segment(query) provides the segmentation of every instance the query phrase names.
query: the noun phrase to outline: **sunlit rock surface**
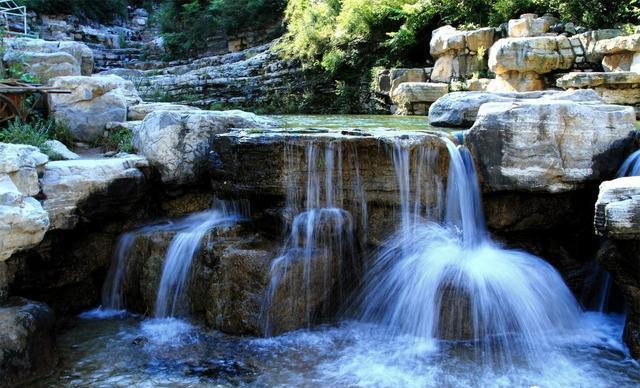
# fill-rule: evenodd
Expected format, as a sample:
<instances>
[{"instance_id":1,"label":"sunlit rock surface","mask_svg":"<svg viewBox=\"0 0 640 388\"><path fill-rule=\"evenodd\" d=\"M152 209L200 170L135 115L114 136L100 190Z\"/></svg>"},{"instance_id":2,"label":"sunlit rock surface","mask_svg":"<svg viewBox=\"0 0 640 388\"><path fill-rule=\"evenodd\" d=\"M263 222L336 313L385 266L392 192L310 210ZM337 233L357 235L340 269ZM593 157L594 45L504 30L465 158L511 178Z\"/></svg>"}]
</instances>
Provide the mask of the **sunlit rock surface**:
<instances>
[{"instance_id":1,"label":"sunlit rock surface","mask_svg":"<svg viewBox=\"0 0 640 388\"><path fill-rule=\"evenodd\" d=\"M521 92L505 92L501 93L483 92L456 92L450 93L438 99L429 109L429 121L431 125L446 127L471 127L475 122L481 105L490 102L514 103L526 100L542 99L551 100L563 100L581 102L587 102L589 101L598 102L602 101L595 92L588 90L583 91L565 92L563 93L555 91Z\"/></svg>"},{"instance_id":2,"label":"sunlit rock surface","mask_svg":"<svg viewBox=\"0 0 640 388\"><path fill-rule=\"evenodd\" d=\"M27 71L38 78L40 82L46 82L53 77L64 76L90 76L93 70L94 62L92 51L83 43L71 41L47 41L39 39L17 38L4 39L7 48L3 54L3 60L8 64L25 63Z\"/></svg>"},{"instance_id":3,"label":"sunlit rock surface","mask_svg":"<svg viewBox=\"0 0 640 388\"><path fill-rule=\"evenodd\" d=\"M108 215L127 213L127 209L138 201L144 193L146 188L146 180L143 170L148 167L148 162L143 158L136 156L99 159L85 159L51 162L46 165L41 182L42 192L44 199L42 203L43 207L49 214L51 222L51 229L73 229L81 222L100 219Z\"/></svg>"},{"instance_id":4,"label":"sunlit rock surface","mask_svg":"<svg viewBox=\"0 0 640 388\"><path fill-rule=\"evenodd\" d=\"M38 201L31 197L39 194L38 175L49 158L35 147L24 145L17 145L0 143L0 261L8 259L14 252L30 248L41 242L49 225L49 218Z\"/></svg>"},{"instance_id":5,"label":"sunlit rock surface","mask_svg":"<svg viewBox=\"0 0 640 388\"><path fill-rule=\"evenodd\" d=\"M94 141L103 135L107 122L127 121L127 107L142 102L132 82L116 76L95 76L93 77L58 77L50 80L49 85L56 88L70 90L72 94L50 94L49 99L49 108L50 112L57 122L68 126L75 139L88 142Z\"/></svg>"},{"instance_id":6,"label":"sunlit rock surface","mask_svg":"<svg viewBox=\"0 0 640 388\"><path fill-rule=\"evenodd\" d=\"M630 147L635 126L635 113L633 108L599 103L580 103L563 100L546 100L542 99L508 103L486 103L480 107L477 120L464 139L474 154L484 190L489 191L508 191L512 190L554 192L569 191L584 187L587 183L609 178L614 174L623 160L624 151Z\"/></svg>"},{"instance_id":7,"label":"sunlit rock surface","mask_svg":"<svg viewBox=\"0 0 640 388\"><path fill-rule=\"evenodd\" d=\"M145 102L130 107L128 108L127 119L129 121L142 121L148 115L153 112L158 111L195 111L199 110L198 108L189 106L170 103L165 103L161 102L149 103Z\"/></svg>"},{"instance_id":8,"label":"sunlit rock surface","mask_svg":"<svg viewBox=\"0 0 640 388\"><path fill-rule=\"evenodd\" d=\"M640 103L640 73L624 71L618 72L574 72L566 74L557 80L557 86L566 89L575 89L590 88L596 91L602 98L606 102L612 104L634 105Z\"/></svg>"},{"instance_id":9,"label":"sunlit rock surface","mask_svg":"<svg viewBox=\"0 0 640 388\"><path fill-rule=\"evenodd\" d=\"M640 177L633 176L620 178L610 181L603 182L600 186L600 190L596 207L595 224L596 232L603 236L618 239L636 239L640 240Z\"/></svg>"},{"instance_id":10,"label":"sunlit rock surface","mask_svg":"<svg viewBox=\"0 0 640 388\"><path fill-rule=\"evenodd\" d=\"M140 128L134 131L133 144L137 151L149 160L151 166L158 170L163 183L173 185L198 184L206 175L209 163L210 140L217 134L223 133L232 128L261 128L271 125L276 125L273 121L248 113L240 111L196 111L156 111L148 115L144 120Z\"/></svg>"}]
</instances>

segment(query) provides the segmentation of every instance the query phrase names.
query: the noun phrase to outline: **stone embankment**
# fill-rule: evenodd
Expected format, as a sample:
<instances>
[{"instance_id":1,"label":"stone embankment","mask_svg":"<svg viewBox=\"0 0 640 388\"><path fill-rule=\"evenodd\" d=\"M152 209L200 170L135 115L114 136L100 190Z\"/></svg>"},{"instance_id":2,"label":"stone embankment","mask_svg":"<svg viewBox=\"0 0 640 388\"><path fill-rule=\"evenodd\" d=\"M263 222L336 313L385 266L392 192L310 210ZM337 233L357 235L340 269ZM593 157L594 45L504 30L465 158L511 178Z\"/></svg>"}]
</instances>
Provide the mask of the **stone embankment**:
<instances>
[{"instance_id":1,"label":"stone embankment","mask_svg":"<svg viewBox=\"0 0 640 388\"><path fill-rule=\"evenodd\" d=\"M576 27L571 23L563 24L551 16L538 17L527 13L519 19L512 20L501 28L485 28L469 31L461 31L447 25L434 31L429 47L434 61L433 67L421 69L394 69L382 71L378 76L375 92L379 99L385 102L392 113L401 114L426 114L431 104L444 94L455 91L477 91L506 93L540 91L551 89L593 89L608 103L636 106L640 104L639 53L640 35L623 36L622 31L615 29L588 31Z\"/></svg>"}]
</instances>

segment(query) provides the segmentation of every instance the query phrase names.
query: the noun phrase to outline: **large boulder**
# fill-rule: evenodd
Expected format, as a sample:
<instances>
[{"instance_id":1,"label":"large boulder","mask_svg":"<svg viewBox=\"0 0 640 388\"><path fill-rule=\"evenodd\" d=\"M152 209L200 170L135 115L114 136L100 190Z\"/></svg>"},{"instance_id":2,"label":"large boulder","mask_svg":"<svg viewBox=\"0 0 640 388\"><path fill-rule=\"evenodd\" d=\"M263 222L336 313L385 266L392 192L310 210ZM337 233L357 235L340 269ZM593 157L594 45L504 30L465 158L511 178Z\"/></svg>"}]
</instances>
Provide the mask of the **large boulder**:
<instances>
[{"instance_id":1,"label":"large boulder","mask_svg":"<svg viewBox=\"0 0 640 388\"><path fill-rule=\"evenodd\" d=\"M27 70L44 82L55 76L78 76L82 75L89 76L92 74L94 65L93 54L91 50L86 45L79 42L71 41L47 41L39 39L19 38L4 39L7 48L4 54L3 60L9 64L16 63L23 63L27 65Z\"/></svg>"},{"instance_id":2,"label":"large boulder","mask_svg":"<svg viewBox=\"0 0 640 388\"><path fill-rule=\"evenodd\" d=\"M508 36L513 38L532 37L540 36L549 32L551 27L559 21L555 18L547 15L540 17L534 14L522 14L519 19L513 19L508 21Z\"/></svg>"},{"instance_id":3,"label":"large boulder","mask_svg":"<svg viewBox=\"0 0 640 388\"><path fill-rule=\"evenodd\" d=\"M431 81L448 83L454 78L466 78L471 76L475 72L481 72L486 70L487 66L487 59L484 53L493 45L494 41L495 29L491 28L485 28L469 31L460 31L450 26L444 26L433 31L430 43L430 53L436 60L431 76Z\"/></svg>"},{"instance_id":4,"label":"large boulder","mask_svg":"<svg viewBox=\"0 0 640 388\"><path fill-rule=\"evenodd\" d=\"M214 135L226 132L232 128L262 128L276 124L270 120L265 119L250 113L239 111L196 111L155 111L146 116L139 129L134 132L133 139L133 144L140 154L146 157L152 166L158 170L163 183L173 185L197 184L205 177L208 170L209 162L210 142Z\"/></svg>"},{"instance_id":5,"label":"large boulder","mask_svg":"<svg viewBox=\"0 0 640 388\"><path fill-rule=\"evenodd\" d=\"M600 186L599 196L596 204L595 223L596 232L600 235L607 237L618 239L633 239L640 240L640 177L633 176L620 178L610 181L603 182Z\"/></svg>"},{"instance_id":6,"label":"large boulder","mask_svg":"<svg viewBox=\"0 0 640 388\"><path fill-rule=\"evenodd\" d=\"M640 177L635 177L620 178L602 183L596 205L595 224L596 233L607 238L597 255L598 261L612 276L616 284L621 291L625 301L626 309L626 317L623 338L633 358L640 359L640 279L638 275L640 271Z\"/></svg>"},{"instance_id":7,"label":"large boulder","mask_svg":"<svg viewBox=\"0 0 640 388\"><path fill-rule=\"evenodd\" d=\"M634 72L572 72L563 76L557 80L557 86L568 90L589 88L595 90L605 102L612 104L631 105L640 104L640 73Z\"/></svg>"},{"instance_id":8,"label":"large boulder","mask_svg":"<svg viewBox=\"0 0 640 388\"><path fill-rule=\"evenodd\" d=\"M397 106L396 114L426 114L430 104L448 93L450 85L441 83L413 82L404 82L394 89L392 89L390 97L395 106Z\"/></svg>"},{"instance_id":9,"label":"large boulder","mask_svg":"<svg viewBox=\"0 0 640 388\"><path fill-rule=\"evenodd\" d=\"M410 82L424 82L428 81L429 77L431 71L427 69L421 68L395 68L388 71L389 87L387 91L391 95L395 89L403 83ZM379 89L385 89L384 85L380 85L383 86Z\"/></svg>"},{"instance_id":10,"label":"large boulder","mask_svg":"<svg viewBox=\"0 0 640 388\"><path fill-rule=\"evenodd\" d=\"M108 122L126 121L127 115L127 107L142 102L132 82L116 76L110 75L108 76L82 77L78 76L58 77L50 80L49 85L56 88L71 90L71 94L50 94L49 99L49 106L50 112L56 120L69 126L73 135L77 140L91 142L102 136Z\"/></svg>"},{"instance_id":11,"label":"large boulder","mask_svg":"<svg viewBox=\"0 0 640 388\"><path fill-rule=\"evenodd\" d=\"M125 214L132 209L143 196L146 189L146 179L143 171L148 167L147 161L143 158L135 156L127 156L118 158L89 160L85 159L51 162L46 165L41 183L43 197L42 206L49 214L51 222L51 229L73 229L82 221L94 221L120 214Z\"/></svg>"},{"instance_id":12,"label":"large boulder","mask_svg":"<svg viewBox=\"0 0 640 388\"><path fill-rule=\"evenodd\" d=\"M568 38L564 36L546 36L542 37L520 38L508 38L497 41L490 49L488 64L490 70L496 73L497 77L489 86L490 91L530 91L544 89L544 83L540 75L558 70L566 70L572 67L576 59L576 55Z\"/></svg>"},{"instance_id":13,"label":"large boulder","mask_svg":"<svg viewBox=\"0 0 640 388\"><path fill-rule=\"evenodd\" d=\"M485 191L502 191L559 192L575 190L595 181L606 179L614 174L623 160L623 156L629 147L635 128L635 113L632 107L609 105L596 102L584 103L562 100L539 99L510 103L486 103L480 107L476 122L465 138L475 158Z\"/></svg>"},{"instance_id":14,"label":"large boulder","mask_svg":"<svg viewBox=\"0 0 640 388\"><path fill-rule=\"evenodd\" d=\"M45 375L53 370L56 360L54 349L55 341L54 333L55 325L55 317L53 312L47 305L20 298L12 298L0 306L0 377L0 387L12 387L27 383L34 378Z\"/></svg>"},{"instance_id":15,"label":"large boulder","mask_svg":"<svg viewBox=\"0 0 640 388\"><path fill-rule=\"evenodd\" d=\"M0 143L0 261L6 260L15 252L33 247L41 242L49 225L48 215L37 200L31 197L40 193L38 181L38 175L49 158L35 147L24 145L17 145Z\"/></svg>"},{"instance_id":16,"label":"large boulder","mask_svg":"<svg viewBox=\"0 0 640 388\"><path fill-rule=\"evenodd\" d=\"M49 219L47 213L36 199L22 195L22 194L7 175L0 174L0 261L7 260L14 252L34 247L41 242L49 226Z\"/></svg>"},{"instance_id":17,"label":"large boulder","mask_svg":"<svg viewBox=\"0 0 640 388\"><path fill-rule=\"evenodd\" d=\"M550 91L522 92L505 92L501 93L483 92L456 92L450 93L438 99L429 109L429 121L431 125L446 127L471 127L476 120L479 108L484 104L490 102L496 102L513 103L525 100L539 99L562 100L581 102L591 101L596 102L602 101L598 95L592 90L581 90L577 91L564 92Z\"/></svg>"}]
</instances>

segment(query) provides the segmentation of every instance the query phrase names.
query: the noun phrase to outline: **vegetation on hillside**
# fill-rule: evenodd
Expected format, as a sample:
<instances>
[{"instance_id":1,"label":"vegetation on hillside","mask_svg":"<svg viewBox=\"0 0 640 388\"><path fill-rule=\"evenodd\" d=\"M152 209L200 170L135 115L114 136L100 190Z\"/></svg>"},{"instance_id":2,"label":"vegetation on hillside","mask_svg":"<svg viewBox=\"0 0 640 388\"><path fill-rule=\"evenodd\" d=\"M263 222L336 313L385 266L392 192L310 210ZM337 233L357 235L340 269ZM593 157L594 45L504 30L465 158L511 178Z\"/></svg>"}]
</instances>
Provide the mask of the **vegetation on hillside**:
<instances>
[{"instance_id":1,"label":"vegetation on hillside","mask_svg":"<svg viewBox=\"0 0 640 388\"><path fill-rule=\"evenodd\" d=\"M173 57L184 57L195 54L207 48L207 41L223 32L231 35L247 30L255 30L268 27L280 21L287 2L286 0L162 0L155 16L165 41L165 45Z\"/></svg>"},{"instance_id":2,"label":"vegetation on hillside","mask_svg":"<svg viewBox=\"0 0 640 388\"><path fill-rule=\"evenodd\" d=\"M287 31L279 47L287 57L298 59L307 65L319 67L331 73L338 73L353 68L360 68L363 61L377 62L369 64L387 66L424 64L428 56L428 41L432 30L446 24L450 24L463 29L484 26L496 26L523 13L553 14L564 21L572 21L582 26L594 28L609 28L617 24L631 22L637 23L640 16L640 0L403 0L289 0L285 13Z\"/></svg>"}]
</instances>

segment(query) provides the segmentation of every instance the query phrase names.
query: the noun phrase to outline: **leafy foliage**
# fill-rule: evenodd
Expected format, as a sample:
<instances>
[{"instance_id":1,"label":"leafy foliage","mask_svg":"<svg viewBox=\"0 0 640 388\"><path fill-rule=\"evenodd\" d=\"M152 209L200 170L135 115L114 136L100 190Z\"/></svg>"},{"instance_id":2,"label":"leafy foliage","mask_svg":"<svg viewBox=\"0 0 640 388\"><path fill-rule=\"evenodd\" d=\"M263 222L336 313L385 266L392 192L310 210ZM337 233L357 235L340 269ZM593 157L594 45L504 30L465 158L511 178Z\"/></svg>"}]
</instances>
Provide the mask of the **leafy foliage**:
<instances>
[{"instance_id":1,"label":"leafy foliage","mask_svg":"<svg viewBox=\"0 0 640 388\"><path fill-rule=\"evenodd\" d=\"M286 0L164 0L155 15L156 20L165 40L165 44L173 57L184 57L198 52L206 48L207 41L221 32L232 34L240 32L246 29L259 29L270 25L279 20L286 4Z\"/></svg>"},{"instance_id":2,"label":"leafy foliage","mask_svg":"<svg viewBox=\"0 0 640 388\"><path fill-rule=\"evenodd\" d=\"M99 138L95 145L101 147L106 151L124 152L131 153L134 151L132 143L132 139L133 135L131 131L124 127L119 127L109 131L106 136Z\"/></svg>"},{"instance_id":3,"label":"leafy foliage","mask_svg":"<svg viewBox=\"0 0 640 388\"><path fill-rule=\"evenodd\" d=\"M358 68L364 57L375 57L374 64L387 66L424 64L428 56L428 40L432 30L446 24L450 24L463 29L491 25L496 26L523 13L554 14L564 21L571 21L587 27L600 28L628 22L637 23L640 16L640 0L407 0L290 0L285 11L287 32L279 47L285 57L298 59L308 66L319 67L328 72L335 74L349 68Z\"/></svg>"}]
</instances>

